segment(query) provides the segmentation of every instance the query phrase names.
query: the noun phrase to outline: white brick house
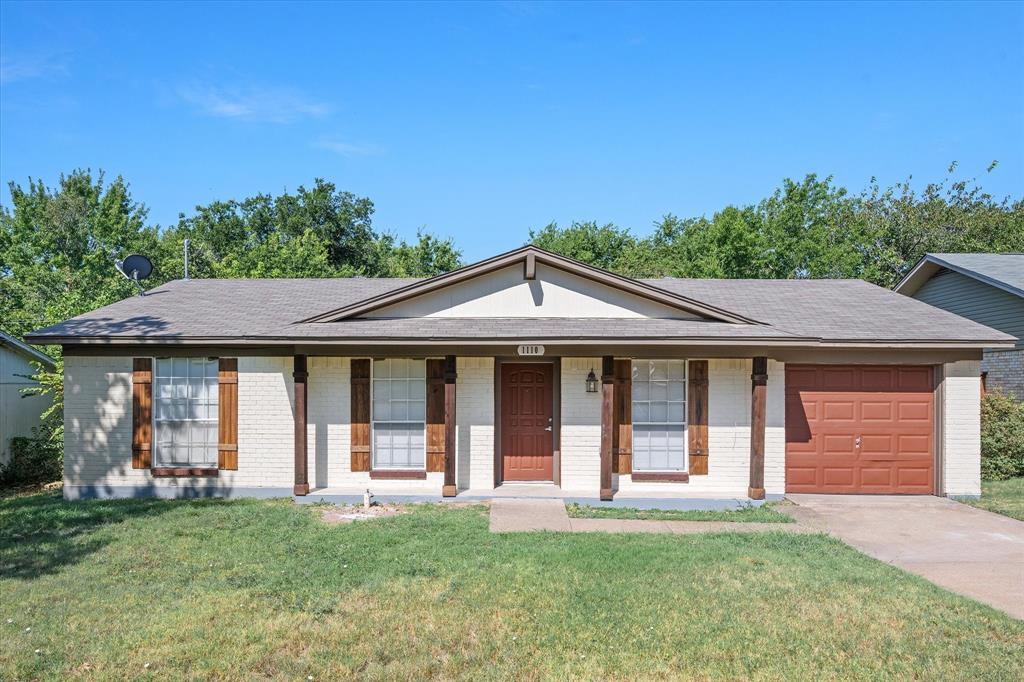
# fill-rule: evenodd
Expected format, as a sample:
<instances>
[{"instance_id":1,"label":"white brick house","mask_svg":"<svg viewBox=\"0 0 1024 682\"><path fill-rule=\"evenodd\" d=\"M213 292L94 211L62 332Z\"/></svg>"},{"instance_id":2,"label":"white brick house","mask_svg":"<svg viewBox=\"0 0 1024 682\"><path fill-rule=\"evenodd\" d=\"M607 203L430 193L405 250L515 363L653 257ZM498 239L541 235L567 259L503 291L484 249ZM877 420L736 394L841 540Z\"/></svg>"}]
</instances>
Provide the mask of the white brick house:
<instances>
[{"instance_id":1,"label":"white brick house","mask_svg":"<svg viewBox=\"0 0 1024 682\"><path fill-rule=\"evenodd\" d=\"M385 486L392 492L436 496L488 490L510 482L538 481L582 497L606 499L652 496L769 497L791 492L979 495L979 364L984 348L1012 346L1013 337L860 281L630 280L528 246L439 277L426 280L182 280L29 335L30 342L62 344L65 358L65 496L70 497L338 494Z\"/></svg>"}]
</instances>

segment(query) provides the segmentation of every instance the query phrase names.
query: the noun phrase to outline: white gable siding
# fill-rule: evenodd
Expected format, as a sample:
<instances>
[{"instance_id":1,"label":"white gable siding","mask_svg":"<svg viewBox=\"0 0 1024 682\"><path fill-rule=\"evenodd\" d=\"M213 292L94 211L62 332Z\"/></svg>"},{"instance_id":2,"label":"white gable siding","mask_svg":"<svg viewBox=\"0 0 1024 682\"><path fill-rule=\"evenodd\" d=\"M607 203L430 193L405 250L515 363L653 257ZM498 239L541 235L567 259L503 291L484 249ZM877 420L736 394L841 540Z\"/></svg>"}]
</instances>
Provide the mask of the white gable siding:
<instances>
[{"instance_id":1,"label":"white gable siding","mask_svg":"<svg viewBox=\"0 0 1024 682\"><path fill-rule=\"evenodd\" d=\"M523 279L523 264L517 264L398 303L367 313L365 317L402 318L408 317L503 318L661 318L694 319L698 317L679 310L543 264L537 264L536 279L531 281Z\"/></svg>"}]
</instances>

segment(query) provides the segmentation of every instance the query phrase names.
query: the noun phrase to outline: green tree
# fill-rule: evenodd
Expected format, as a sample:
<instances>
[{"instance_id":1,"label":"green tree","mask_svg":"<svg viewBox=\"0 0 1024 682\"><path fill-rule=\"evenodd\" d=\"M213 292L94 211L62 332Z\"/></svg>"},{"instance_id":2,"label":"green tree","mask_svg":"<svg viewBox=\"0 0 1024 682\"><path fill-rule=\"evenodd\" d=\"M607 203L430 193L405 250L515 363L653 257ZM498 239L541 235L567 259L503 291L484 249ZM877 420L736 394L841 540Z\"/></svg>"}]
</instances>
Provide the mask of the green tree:
<instances>
[{"instance_id":1,"label":"green tree","mask_svg":"<svg viewBox=\"0 0 1024 682\"><path fill-rule=\"evenodd\" d=\"M630 235L628 230L619 228L611 223L600 225L592 221L572 222L569 228L559 228L556 223L551 223L539 230L529 232L529 243L552 252L605 269L616 270L619 259L625 250L633 247L637 241Z\"/></svg>"},{"instance_id":2,"label":"green tree","mask_svg":"<svg viewBox=\"0 0 1024 682\"><path fill-rule=\"evenodd\" d=\"M45 326L119 300L134 293L132 284L115 273L114 259L134 252L153 253L159 237L156 229L145 225L146 208L132 199L128 184L120 177L105 185L103 172L94 176L89 170L77 170L60 178L57 187L49 188L41 181L30 180L24 189L15 183L10 183L11 209L0 207L0 323L5 331L20 336L31 330Z\"/></svg>"}]
</instances>

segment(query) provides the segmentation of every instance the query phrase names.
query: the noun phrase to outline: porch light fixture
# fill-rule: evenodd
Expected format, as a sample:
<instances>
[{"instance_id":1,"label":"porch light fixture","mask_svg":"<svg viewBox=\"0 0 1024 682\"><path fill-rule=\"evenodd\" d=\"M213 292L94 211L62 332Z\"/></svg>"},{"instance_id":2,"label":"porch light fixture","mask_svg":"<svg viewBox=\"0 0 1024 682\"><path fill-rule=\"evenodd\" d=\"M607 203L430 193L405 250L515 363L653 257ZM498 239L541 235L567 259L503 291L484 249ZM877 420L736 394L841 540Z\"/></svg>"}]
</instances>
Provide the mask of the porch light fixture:
<instances>
[{"instance_id":1,"label":"porch light fixture","mask_svg":"<svg viewBox=\"0 0 1024 682\"><path fill-rule=\"evenodd\" d=\"M598 380L594 372L592 367L586 378L586 393L594 393L598 392Z\"/></svg>"}]
</instances>

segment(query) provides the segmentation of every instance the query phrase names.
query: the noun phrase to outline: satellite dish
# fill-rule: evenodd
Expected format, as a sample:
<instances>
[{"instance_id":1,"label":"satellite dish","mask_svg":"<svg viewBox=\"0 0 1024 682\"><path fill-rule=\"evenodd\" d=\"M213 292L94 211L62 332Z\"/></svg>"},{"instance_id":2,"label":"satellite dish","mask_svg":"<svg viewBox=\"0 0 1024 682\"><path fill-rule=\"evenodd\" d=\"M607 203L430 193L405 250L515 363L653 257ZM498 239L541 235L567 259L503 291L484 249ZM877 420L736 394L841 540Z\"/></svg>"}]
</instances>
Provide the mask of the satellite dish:
<instances>
[{"instance_id":1,"label":"satellite dish","mask_svg":"<svg viewBox=\"0 0 1024 682\"><path fill-rule=\"evenodd\" d=\"M131 281L138 287L140 296L144 295L144 289L139 281L147 278L152 274L153 266L151 262L147 257L140 255L131 255L122 260L115 260L115 264L117 269L123 276Z\"/></svg>"},{"instance_id":2,"label":"satellite dish","mask_svg":"<svg viewBox=\"0 0 1024 682\"><path fill-rule=\"evenodd\" d=\"M153 266L151 262L147 257L140 255L130 255L121 262L120 270L128 277L135 280L142 280L147 278L152 274Z\"/></svg>"}]
</instances>

